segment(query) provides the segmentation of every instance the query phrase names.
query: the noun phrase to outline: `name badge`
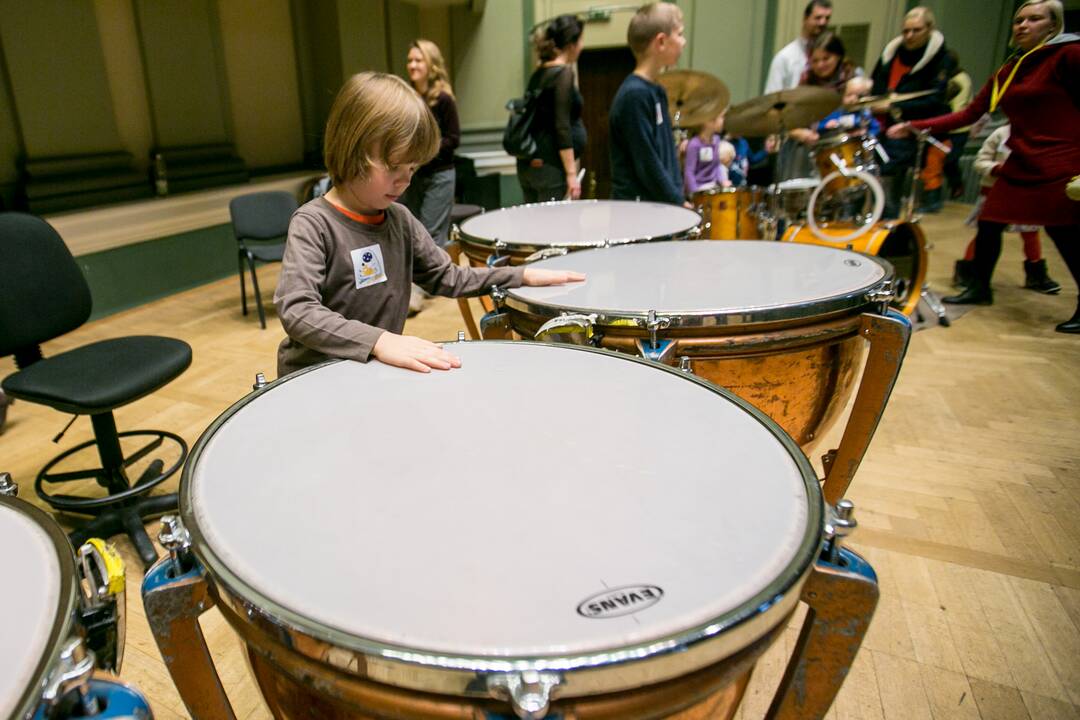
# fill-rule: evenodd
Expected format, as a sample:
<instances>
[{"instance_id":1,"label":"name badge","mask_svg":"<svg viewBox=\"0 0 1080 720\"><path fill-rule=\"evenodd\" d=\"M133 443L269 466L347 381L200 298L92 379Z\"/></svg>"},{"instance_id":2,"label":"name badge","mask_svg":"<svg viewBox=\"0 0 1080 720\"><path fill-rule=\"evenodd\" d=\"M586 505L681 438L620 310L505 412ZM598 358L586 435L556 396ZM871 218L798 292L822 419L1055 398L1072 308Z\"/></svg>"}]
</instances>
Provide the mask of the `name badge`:
<instances>
[{"instance_id":1,"label":"name badge","mask_svg":"<svg viewBox=\"0 0 1080 720\"><path fill-rule=\"evenodd\" d=\"M714 148L711 146L704 146L699 148L698 157L698 161L702 163L711 162L714 158Z\"/></svg>"},{"instance_id":2,"label":"name badge","mask_svg":"<svg viewBox=\"0 0 1080 720\"><path fill-rule=\"evenodd\" d=\"M350 253L354 266L355 288L360 289L387 281L384 262L380 246L376 244L354 250Z\"/></svg>"},{"instance_id":3,"label":"name badge","mask_svg":"<svg viewBox=\"0 0 1080 720\"><path fill-rule=\"evenodd\" d=\"M658 100L655 105L656 119L656 125L663 125L663 114L661 104Z\"/></svg>"}]
</instances>

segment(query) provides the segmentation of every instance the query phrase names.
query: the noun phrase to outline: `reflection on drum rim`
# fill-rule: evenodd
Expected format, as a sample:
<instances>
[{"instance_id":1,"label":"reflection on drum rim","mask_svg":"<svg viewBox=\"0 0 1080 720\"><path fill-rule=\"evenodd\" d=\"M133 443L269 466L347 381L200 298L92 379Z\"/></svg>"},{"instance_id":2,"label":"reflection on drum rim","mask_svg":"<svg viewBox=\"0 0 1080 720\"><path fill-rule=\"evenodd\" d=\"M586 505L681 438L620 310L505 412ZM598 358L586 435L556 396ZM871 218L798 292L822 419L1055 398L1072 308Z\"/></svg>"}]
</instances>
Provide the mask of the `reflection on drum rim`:
<instances>
[{"instance_id":1,"label":"reflection on drum rim","mask_svg":"<svg viewBox=\"0 0 1080 720\"><path fill-rule=\"evenodd\" d=\"M449 670L495 672L524 667L572 669L594 667L666 657L681 668L673 674L684 672L683 663L689 661L705 663L726 656L760 636L795 606L797 589L813 561L820 540L822 503L817 482L804 457L775 424L742 401L702 381L628 357L613 356L595 350L574 347L558 349L595 353L624 362L648 365L650 371L666 372L727 398L763 426L796 463L806 491L807 529L789 564L767 586L742 605L703 624L642 643L571 656L563 654L494 657L425 651L421 648L372 641L328 627L280 606L234 574L207 542L199 528L194 493L193 471L209 440L230 418L262 393L256 393L233 406L206 431L193 450L192 461L185 469L181 490L181 510L193 538L195 550L210 571L211 577L230 603L239 607L250 620L260 616L259 625L268 622L287 634L296 633L330 643L366 657L369 672L377 672L372 661L377 658L411 665L414 669L386 681L431 690L432 677L421 683L410 674L425 666L437 673ZM617 668L604 682L619 684L627 675L627 667ZM263 392L294 380L299 374L274 383ZM516 347L554 349L552 345L531 346L512 344ZM585 683L600 681L601 676L593 672ZM651 672L666 672L667 665L659 669L650 664ZM692 647L692 653L680 652Z\"/></svg>"}]
</instances>

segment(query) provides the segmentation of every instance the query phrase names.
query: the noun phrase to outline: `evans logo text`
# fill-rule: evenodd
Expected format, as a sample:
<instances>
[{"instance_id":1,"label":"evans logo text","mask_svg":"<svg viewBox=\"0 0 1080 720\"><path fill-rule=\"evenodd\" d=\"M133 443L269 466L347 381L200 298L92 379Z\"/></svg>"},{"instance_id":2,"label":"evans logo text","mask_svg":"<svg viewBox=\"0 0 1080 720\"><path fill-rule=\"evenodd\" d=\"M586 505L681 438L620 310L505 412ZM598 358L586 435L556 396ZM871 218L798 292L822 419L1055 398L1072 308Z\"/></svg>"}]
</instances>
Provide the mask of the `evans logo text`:
<instances>
[{"instance_id":1,"label":"evans logo text","mask_svg":"<svg viewBox=\"0 0 1080 720\"><path fill-rule=\"evenodd\" d=\"M584 617L597 619L618 617L641 611L654 605L662 599L664 593L660 587L651 585L633 585L606 590L590 597L580 603L577 608L577 612Z\"/></svg>"}]
</instances>

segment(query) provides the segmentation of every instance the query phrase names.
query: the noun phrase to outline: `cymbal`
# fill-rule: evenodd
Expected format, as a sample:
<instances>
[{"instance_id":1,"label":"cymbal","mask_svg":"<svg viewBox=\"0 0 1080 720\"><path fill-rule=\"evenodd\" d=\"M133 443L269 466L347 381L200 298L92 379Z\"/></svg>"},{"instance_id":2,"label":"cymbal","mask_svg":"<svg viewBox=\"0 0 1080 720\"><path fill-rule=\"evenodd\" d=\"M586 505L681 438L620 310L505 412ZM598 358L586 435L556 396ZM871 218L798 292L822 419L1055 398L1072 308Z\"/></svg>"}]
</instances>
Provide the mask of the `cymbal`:
<instances>
[{"instance_id":1,"label":"cymbal","mask_svg":"<svg viewBox=\"0 0 1080 720\"><path fill-rule=\"evenodd\" d=\"M831 89L812 86L799 86L794 88L764 95L741 103L729 109L725 122L725 130L733 135L753 137L761 137L796 128L806 127L823 118L841 105L842 97Z\"/></svg>"},{"instance_id":2,"label":"cymbal","mask_svg":"<svg viewBox=\"0 0 1080 720\"><path fill-rule=\"evenodd\" d=\"M713 119L726 109L730 101L730 92L724 82L711 74L690 70L673 70L660 75L658 81L668 94L669 110L674 125L681 127L692 127Z\"/></svg>"},{"instance_id":3,"label":"cymbal","mask_svg":"<svg viewBox=\"0 0 1080 720\"><path fill-rule=\"evenodd\" d=\"M844 106L850 110L860 110L865 108L874 113L882 113L886 112L894 105L913 99L931 94L938 91L934 89L907 93L892 93L884 95L865 97L854 103Z\"/></svg>"}]
</instances>

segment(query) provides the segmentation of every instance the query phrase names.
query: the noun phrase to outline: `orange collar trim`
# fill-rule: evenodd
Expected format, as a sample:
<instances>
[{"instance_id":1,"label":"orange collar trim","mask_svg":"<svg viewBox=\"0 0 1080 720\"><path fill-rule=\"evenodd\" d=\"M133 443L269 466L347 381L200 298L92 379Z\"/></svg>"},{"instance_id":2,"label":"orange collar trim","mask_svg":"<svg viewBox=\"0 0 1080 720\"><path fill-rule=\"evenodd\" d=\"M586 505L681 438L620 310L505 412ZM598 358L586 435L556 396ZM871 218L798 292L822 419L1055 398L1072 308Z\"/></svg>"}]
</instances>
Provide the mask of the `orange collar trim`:
<instances>
[{"instance_id":1,"label":"orange collar trim","mask_svg":"<svg viewBox=\"0 0 1080 720\"><path fill-rule=\"evenodd\" d=\"M385 211L379 213L375 215L365 215L354 212L332 202L326 201L335 209L347 217L358 222L371 225L380 225L385 221L386 217Z\"/></svg>"}]
</instances>

